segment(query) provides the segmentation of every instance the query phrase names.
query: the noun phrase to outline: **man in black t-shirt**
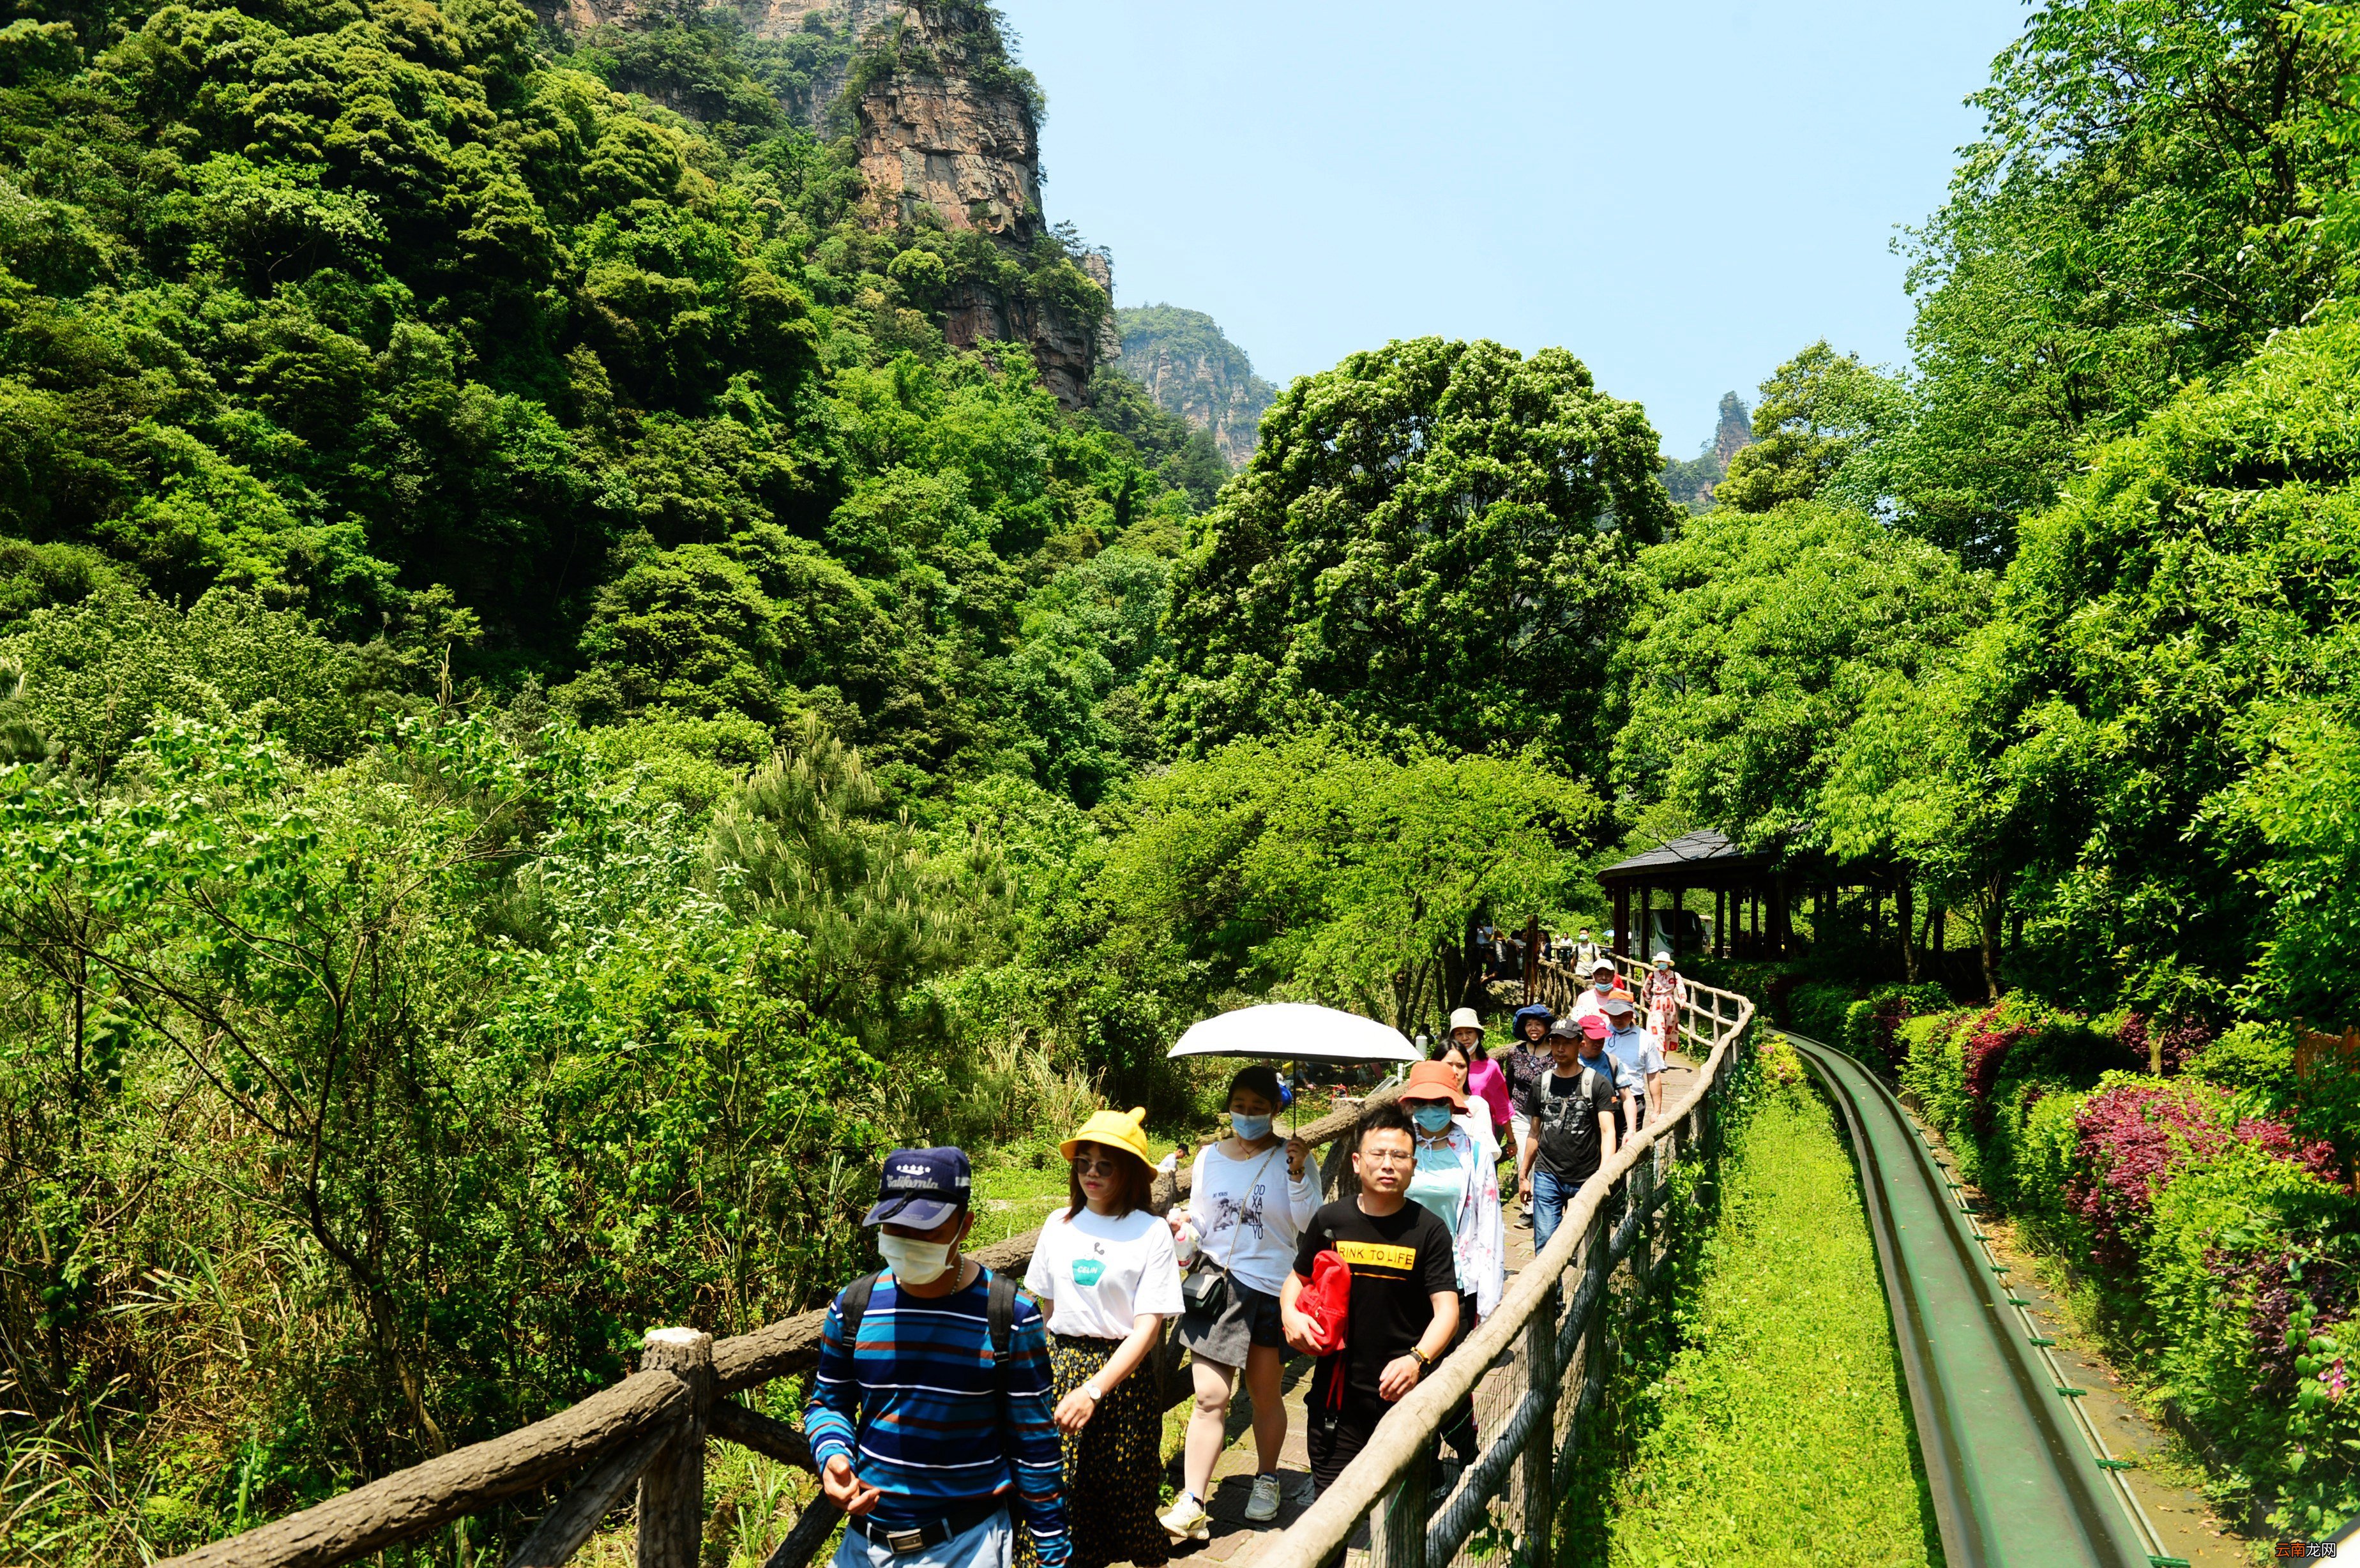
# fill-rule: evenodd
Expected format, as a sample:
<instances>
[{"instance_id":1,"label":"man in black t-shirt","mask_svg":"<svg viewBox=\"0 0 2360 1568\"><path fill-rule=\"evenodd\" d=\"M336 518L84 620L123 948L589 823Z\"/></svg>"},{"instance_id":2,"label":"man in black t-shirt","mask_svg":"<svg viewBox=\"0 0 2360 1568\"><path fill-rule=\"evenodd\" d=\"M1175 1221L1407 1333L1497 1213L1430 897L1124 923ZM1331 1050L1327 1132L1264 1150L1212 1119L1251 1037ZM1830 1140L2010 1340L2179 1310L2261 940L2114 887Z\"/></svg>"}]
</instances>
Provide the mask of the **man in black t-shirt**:
<instances>
[{"instance_id":1,"label":"man in black t-shirt","mask_svg":"<svg viewBox=\"0 0 2360 1568\"><path fill-rule=\"evenodd\" d=\"M1295 1349L1313 1354L1312 1323L1297 1304L1320 1252L1334 1249L1350 1269L1351 1281L1345 1349L1317 1361L1307 1401L1307 1444L1315 1484L1325 1489L1361 1449L1390 1405L1405 1396L1449 1347L1456 1331L1459 1304L1453 1242L1448 1226L1430 1211L1406 1198L1416 1160L1411 1120L1398 1105L1389 1103L1367 1110L1356 1129L1353 1163L1362 1189L1359 1195L1323 1205L1301 1236L1295 1268L1281 1292L1282 1328Z\"/></svg>"},{"instance_id":2,"label":"man in black t-shirt","mask_svg":"<svg viewBox=\"0 0 2360 1568\"><path fill-rule=\"evenodd\" d=\"M1535 1253L1546 1247L1579 1189L1617 1147L1615 1074L1612 1062L1602 1053L1603 1020L1594 1016L1582 1018L1580 1027L1563 1020L1552 1027L1549 1037L1555 1064L1536 1086L1535 1116L1523 1160L1530 1171Z\"/></svg>"}]
</instances>

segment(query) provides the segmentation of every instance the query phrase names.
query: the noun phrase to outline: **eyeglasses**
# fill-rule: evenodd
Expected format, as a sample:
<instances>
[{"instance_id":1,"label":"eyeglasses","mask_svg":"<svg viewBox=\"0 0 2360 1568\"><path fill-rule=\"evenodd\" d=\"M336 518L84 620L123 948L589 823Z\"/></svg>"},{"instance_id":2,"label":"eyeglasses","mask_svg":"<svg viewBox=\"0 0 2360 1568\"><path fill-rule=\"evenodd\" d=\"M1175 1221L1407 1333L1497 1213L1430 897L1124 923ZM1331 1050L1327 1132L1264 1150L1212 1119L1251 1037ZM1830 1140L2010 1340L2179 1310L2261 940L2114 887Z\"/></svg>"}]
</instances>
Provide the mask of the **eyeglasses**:
<instances>
[{"instance_id":1,"label":"eyeglasses","mask_svg":"<svg viewBox=\"0 0 2360 1568\"><path fill-rule=\"evenodd\" d=\"M1072 1161L1072 1169L1079 1175L1090 1175L1097 1174L1112 1175L1118 1173L1120 1167L1119 1158L1110 1156L1100 1157L1076 1156Z\"/></svg>"}]
</instances>

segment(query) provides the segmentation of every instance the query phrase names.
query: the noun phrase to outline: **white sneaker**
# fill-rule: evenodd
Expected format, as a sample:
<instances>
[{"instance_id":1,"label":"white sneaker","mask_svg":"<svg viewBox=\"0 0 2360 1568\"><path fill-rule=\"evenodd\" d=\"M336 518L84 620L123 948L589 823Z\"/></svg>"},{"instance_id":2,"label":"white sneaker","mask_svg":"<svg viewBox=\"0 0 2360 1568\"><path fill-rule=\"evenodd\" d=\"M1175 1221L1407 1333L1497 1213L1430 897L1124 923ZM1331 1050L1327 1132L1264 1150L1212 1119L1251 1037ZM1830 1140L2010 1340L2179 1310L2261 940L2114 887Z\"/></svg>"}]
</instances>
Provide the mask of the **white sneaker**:
<instances>
[{"instance_id":1,"label":"white sneaker","mask_svg":"<svg viewBox=\"0 0 2360 1568\"><path fill-rule=\"evenodd\" d=\"M1175 1543L1186 1540L1209 1541L1210 1519L1199 1502L1184 1493L1158 1521Z\"/></svg>"},{"instance_id":2,"label":"white sneaker","mask_svg":"<svg viewBox=\"0 0 2360 1568\"><path fill-rule=\"evenodd\" d=\"M1281 1477L1274 1474L1264 1474L1254 1476L1250 1498L1242 1517L1249 1522L1267 1522L1275 1519L1280 1511L1282 1497Z\"/></svg>"}]
</instances>

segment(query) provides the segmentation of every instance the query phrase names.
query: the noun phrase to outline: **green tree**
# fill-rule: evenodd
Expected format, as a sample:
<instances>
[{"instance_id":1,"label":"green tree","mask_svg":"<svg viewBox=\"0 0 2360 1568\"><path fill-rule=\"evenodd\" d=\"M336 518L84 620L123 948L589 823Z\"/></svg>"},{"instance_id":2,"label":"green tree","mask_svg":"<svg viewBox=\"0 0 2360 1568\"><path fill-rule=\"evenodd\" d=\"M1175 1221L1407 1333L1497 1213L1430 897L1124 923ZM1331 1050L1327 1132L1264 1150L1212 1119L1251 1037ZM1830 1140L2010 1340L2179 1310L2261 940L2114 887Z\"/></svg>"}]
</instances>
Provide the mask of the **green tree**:
<instances>
[{"instance_id":1,"label":"green tree","mask_svg":"<svg viewBox=\"0 0 2360 1568\"><path fill-rule=\"evenodd\" d=\"M1911 683L1943 667L1948 653L1986 614L1991 584L1937 548L1896 534L1864 514L1820 502L1799 502L1763 514L1720 506L1639 556L1644 594L1615 669L1627 692L1627 716L1612 736L1617 793L1637 800L1668 800L1744 844L1819 846L1826 841L1817 797L1838 748L1874 690L1891 677Z\"/></svg>"},{"instance_id":2,"label":"green tree","mask_svg":"<svg viewBox=\"0 0 2360 1568\"><path fill-rule=\"evenodd\" d=\"M1910 238L1919 414L1896 464L1896 491L1914 530L1983 564L2006 557L2017 518L2049 503L2072 471L2081 443L2126 432L2183 383L2233 367L2323 299L2340 265L2339 241L2316 224L2318 189L2339 182L2343 166L2329 128L2349 117L2340 50L2294 6L2264 0L2192 6L2158 0L2096 0L2039 8L1994 65L1992 84L1975 97L1986 128L1956 168L1946 205Z\"/></svg>"},{"instance_id":3,"label":"green tree","mask_svg":"<svg viewBox=\"0 0 2360 1568\"><path fill-rule=\"evenodd\" d=\"M1583 701L1602 677L1633 550L1663 536L1674 515L1657 475L1656 440L1638 408L1600 394L1580 362L1555 348L1526 358L1497 344L1425 338L1352 356L1334 370L1295 381L1263 417L1262 446L1203 526L1203 539L1175 575L1171 631L1175 652L1158 695L1172 739L1198 751L1306 714L1334 713L1426 733L1470 748L1537 744L1548 757L1568 757L1589 735Z\"/></svg>"},{"instance_id":4,"label":"green tree","mask_svg":"<svg viewBox=\"0 0 2360 1568\"><path fill-rule=\"evenodd\" d=\"M1906 418L1905 392L1900 383L1819 340L1783 365L1762 386L1753 418L1753 442L1736 452L1712 492L1714 506L1763 513L1786 502L1821 498L1872 510L1884 499L1876 444Z\"/></svg>"}]
</instances>

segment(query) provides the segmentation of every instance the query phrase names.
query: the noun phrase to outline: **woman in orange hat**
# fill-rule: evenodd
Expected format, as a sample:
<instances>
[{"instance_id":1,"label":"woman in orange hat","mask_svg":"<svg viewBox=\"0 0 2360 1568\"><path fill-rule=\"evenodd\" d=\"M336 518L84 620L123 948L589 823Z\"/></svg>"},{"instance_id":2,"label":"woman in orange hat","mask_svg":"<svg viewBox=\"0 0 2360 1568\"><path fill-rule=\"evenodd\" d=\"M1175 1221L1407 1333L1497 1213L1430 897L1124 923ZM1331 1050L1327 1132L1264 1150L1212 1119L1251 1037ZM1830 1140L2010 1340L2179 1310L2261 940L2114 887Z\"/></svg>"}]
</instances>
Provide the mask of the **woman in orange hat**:
<instances>
[{"instance_id":1,"label":"woman in orange hat","mask_svg":"<svg viewBox=\"0 0 2360 1568\"><path fill-rule=\"evenodd\" d=\"M1464 1116L1469 1105L1455 1069L1444 1062L1429 1061L1412 1066L1398 1098L1415 1127L1415 1169L1407 1195L1440 1218L1452 1236L1460 1301L1459 1325L1453 1347L1497 1307L1504 1282L1504 1233L1495 1167ZM1474 1462L1478 1449L1470 1403L1459 1406L1445 1421L1441 1432L1465 1465Z\"/></svg>"},{"instance_id":2,"label":"woman in orange hat","mask_svg":"<svg viewBox=\"0 0 2360 1568\"><path fill-rule=\"evenodd\" d=\"M1051 1339L1053 1419L1062 1436L1065 1498L1071 1538L1071 1568L1102 1568L1120 1561L1152 1566L1167 1562L1170 1544L1153 1512L1161 1484L1161 1406L1151 1377L1132 1376L1158 1346L1164 1319L1183 1310L1173 1232L1149 1207L1155 1174L1143 1128L1144 1110L1098 1111L1060 1148L1069 1161L1069 1206L1044 1223L1024 1279L1026 1290L1041 1301Z\"/></svg>"}]
</instances>

